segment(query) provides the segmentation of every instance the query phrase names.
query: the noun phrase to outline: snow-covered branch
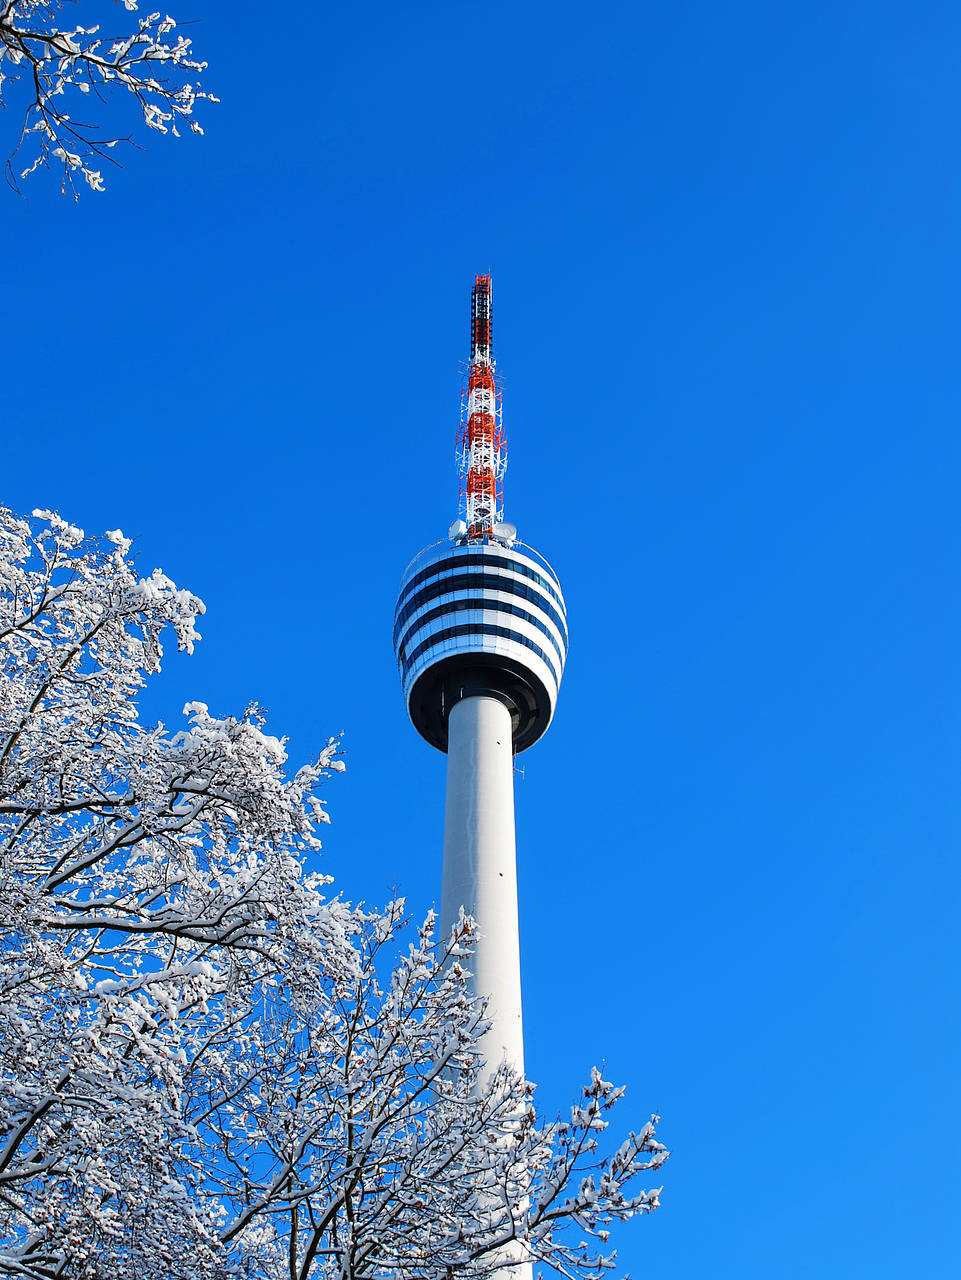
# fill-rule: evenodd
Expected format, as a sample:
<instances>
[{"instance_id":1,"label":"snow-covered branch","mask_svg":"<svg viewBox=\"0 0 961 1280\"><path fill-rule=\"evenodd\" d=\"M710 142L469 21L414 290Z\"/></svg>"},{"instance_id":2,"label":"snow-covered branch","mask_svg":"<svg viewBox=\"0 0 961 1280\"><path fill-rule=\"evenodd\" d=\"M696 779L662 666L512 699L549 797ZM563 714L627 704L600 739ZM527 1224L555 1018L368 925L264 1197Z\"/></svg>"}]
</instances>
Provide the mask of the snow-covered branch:
<instances>
[{"instance_id":1,"label":"snow-covered branch","mask_svg":"<svg viewBox=\"0 0 961 1280\"><path fill-rule=\"evenodd\" d=\"M69 26L63 22L66 0L0 0L0 105L25 103L19 136L7 166L8 179L14 184L40 167L56 167L63 172L62 188L74 190L74 177L80 177L94 190L104 190L102 169L93 166L101 162L117 163L111 150L121 141L132 142L132 136L114 134L112 101L121 93L133 95L142 124L152 131L177 135L184 124L193 134L204 132L192 113L199 100L217 101L201 87L198 77L207 67L193 56L191 40L177 32L175 19L159 11L130 18L125 30L108 36L100 23ZM93 0L82 0L81 7L89 24L106 6ZM138 10L138 0L122 0L123 9L132 15ZM18 172L13 168L13 157L23 152L25 162ZM17 84L13 94L7 84Z\"/></svg>"}]
</instances>

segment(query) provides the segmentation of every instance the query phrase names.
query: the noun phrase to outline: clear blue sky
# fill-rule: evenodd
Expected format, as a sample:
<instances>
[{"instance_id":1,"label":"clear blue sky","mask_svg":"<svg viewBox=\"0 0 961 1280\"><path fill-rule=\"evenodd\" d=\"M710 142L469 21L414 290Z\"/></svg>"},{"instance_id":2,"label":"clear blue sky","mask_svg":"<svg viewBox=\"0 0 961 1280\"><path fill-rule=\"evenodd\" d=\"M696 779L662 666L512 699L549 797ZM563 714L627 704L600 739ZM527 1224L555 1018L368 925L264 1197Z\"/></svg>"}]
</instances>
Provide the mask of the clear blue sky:
<instances>
[{"instance_id":1,"label":"clear blue sky","mask_svg":"<svg viewBox=\"0 0 961 1280\"><path fill-rule=\"evenodd\" d=\"M406 721L389 642L394 594L406 561L456 514L453 449L471 277L490 267L510 451L506 516L555 563L568 597L572 649L554 728L525 758L517 794L528 1066L548 1110L559 1107L596 1060L629 1089L625 1125L659 1110L671 1158L662 1212L620 1234L625 1269L680 1280L952 1279L958 1274L957 755L959 631L957 534L961 15L950 3L674 4L299 5L277 15L245 0L177 0L223 103L202 113L208 135L129 152L105 195L63 200L42 176L4 198L4 501L16 507L55 506L84 527L134 533L145 571L158 564L209 603L197 657L173 660L148 694L147 714L174 722L188 697L225 713L257 698L298 761L343 728L349 772L331 783L325 863L347 895L381 901L396 884L419 914L438 893L444 762Z\"/></svg>"}]
</instances>

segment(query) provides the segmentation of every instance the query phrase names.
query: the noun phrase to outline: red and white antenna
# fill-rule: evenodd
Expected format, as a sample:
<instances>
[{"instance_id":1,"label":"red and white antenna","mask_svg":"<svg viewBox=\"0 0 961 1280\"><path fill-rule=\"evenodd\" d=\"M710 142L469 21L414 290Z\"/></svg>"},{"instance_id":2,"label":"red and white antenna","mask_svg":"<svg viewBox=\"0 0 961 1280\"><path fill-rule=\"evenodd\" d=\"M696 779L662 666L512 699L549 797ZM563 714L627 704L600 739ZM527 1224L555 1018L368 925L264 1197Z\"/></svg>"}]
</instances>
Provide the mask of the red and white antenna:
<instances>
[{"instance_id":1,"label":"red and white antenna","mask_svg":"<svg viewBox=\"0 0 961 1280\"><path fill-rule=\"evenodd\" d=\"M472 292L471 307L471 359L466 394L462 400L462 413L458 443L461 501L461 511L468 527L466 540L474 542L490 536L494 525L503 519L502 479L507 463L505 440L502 425L500 390L495 380L495 364L492 353L492 289L490 275L477 275Z\"/></svg>"}]
</instances>

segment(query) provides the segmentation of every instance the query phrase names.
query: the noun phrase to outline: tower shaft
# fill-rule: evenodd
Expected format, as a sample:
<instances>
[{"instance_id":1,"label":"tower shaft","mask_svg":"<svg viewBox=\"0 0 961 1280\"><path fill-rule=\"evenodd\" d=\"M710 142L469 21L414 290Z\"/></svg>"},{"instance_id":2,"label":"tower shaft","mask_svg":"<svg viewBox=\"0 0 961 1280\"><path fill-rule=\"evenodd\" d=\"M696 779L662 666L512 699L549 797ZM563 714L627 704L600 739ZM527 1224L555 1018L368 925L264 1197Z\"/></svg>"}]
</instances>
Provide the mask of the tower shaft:
<instances>
[{"instance_id":1,"label":"tower shaft","mask_svg":"<svg viewBox=\"0 0 961 1280\"><path fill-rule=\"evenodd\" d=\"M492 1025L484 1039L487 1076L505 1059L521 1073L524 1069L522 1023L513 783L512 719L507 705L491 696L468 696L457 702L450 711L448 722L448 750L440 938L446 937L462 909L476 920L479 936L471 963L473 991L487 999L487 1017Z\"/></svg>"},{"instance_id":2,"label":"tower shaft","mask_svg":"<svg viewBox=\"0 0 961 1280\"><path fill-rule=\"evenodd\" d=\"M486 1062L476 1088L481 1093L498 1066L505 1060L522 1075L524 1070L513 788L512 717L507 705L495 696L475 695L462 698L451 708L448 719L448 753L440 937L446 937L462 911L474 917L477 933L474 952L470 960L472 992L486 1000L486 1016L491 1026L482 1039ZM518 1240L503 1246L493 1257L500 1280L533 1280L527 1248ZM479 1190L478 1200L490 1199L492 1210L499 1207L496 1192ZM514 1211L523 1214L524 1207L517 1204Z\"/></svg>"}]
</instances>

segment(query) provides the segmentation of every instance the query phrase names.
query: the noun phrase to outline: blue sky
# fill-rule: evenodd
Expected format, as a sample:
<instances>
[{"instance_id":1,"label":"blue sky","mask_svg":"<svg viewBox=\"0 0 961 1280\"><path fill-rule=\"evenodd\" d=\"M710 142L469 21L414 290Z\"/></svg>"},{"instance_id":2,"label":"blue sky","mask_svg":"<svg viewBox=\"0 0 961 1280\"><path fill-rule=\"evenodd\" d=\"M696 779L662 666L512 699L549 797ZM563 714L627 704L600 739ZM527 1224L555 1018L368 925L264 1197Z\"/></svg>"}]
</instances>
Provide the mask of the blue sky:
<instances>
[{"instance_id":1,"label":"blue sky","mask_svg":"<svg viewBox=\"0 0 961 1280\"><path fill-rule=\"evenodd\" d=\"M595 1060L628 1089L624 1126L660 1111L671 1158L661 1212L619 1234L624 1269L683 1280L954 1277L958 1266L957 917L957 560L960 15L953 4L549 4L302 6L276 20L246 0L180 2L221 103L202 112L207 135L128 152L104 195L63 200L41 175L4 199L5 437L2 500L19 509L53 505L90 530L123 527L148 570L156 564L206 599L205 639L194 659L173 657L145 700L147 715L174 722L188 697L227 713L256 698L298 762L344 729L349 772L331 783L325 864L347 896L382 901L396 885L419 915L439 893L444 761L407 724L390 648L391 610L404 565L457 514L453 453L472 275L491 269L509 451L505 514L555 565L567 594L572 648L554 727L520 762L517 798L528 1067L548 1111L563 1105Z\"/></svg>"}]
</instances>

